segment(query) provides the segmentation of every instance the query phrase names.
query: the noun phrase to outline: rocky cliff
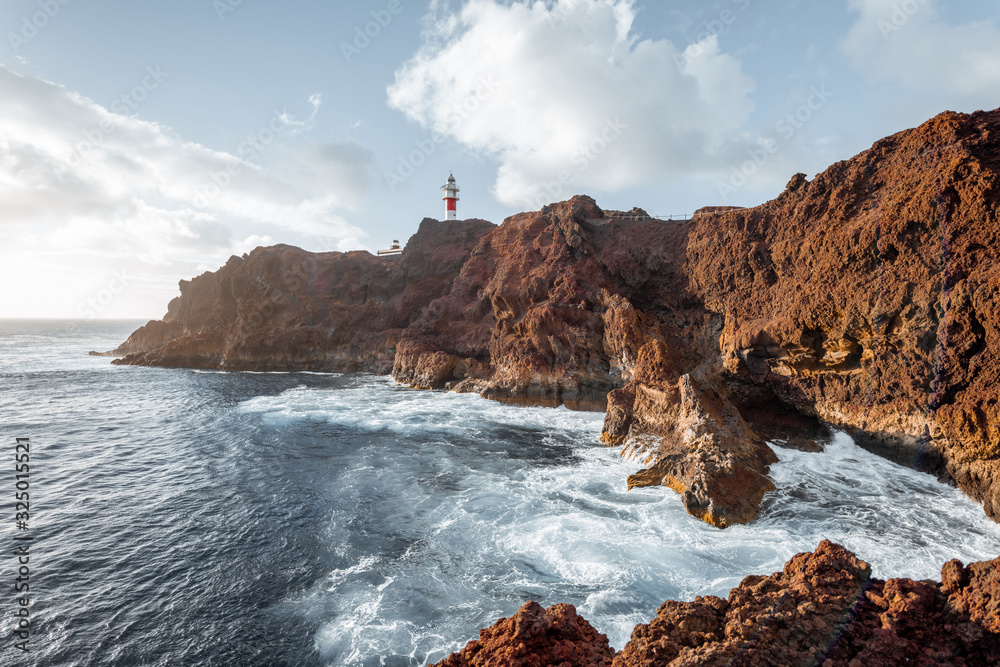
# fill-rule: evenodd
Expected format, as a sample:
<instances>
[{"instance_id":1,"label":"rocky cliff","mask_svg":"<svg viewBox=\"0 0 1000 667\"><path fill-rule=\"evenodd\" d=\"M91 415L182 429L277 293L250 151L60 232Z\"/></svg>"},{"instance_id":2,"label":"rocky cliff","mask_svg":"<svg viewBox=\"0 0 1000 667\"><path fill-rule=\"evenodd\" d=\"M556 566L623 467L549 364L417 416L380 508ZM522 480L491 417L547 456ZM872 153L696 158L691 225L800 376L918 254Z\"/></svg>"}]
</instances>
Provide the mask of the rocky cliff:
<instances>
[{"instance_id":1,"label":"rocky cliff","mask_svg":"<svg viewBox=\"0 0 1000 667\"><path fill-rule=\"evenodd\" d=\"M405 329L435 299L445 293L477 242L496 226L486 221L442 222L425 219L402 257L382 259L365 252L311 253L286 245L257 249L241 258L234 256L220 269L180 283L181 296L172 300L162 321L149 322L109 355L123 357L116 364L268 371L308 370L389 372L393 365L396 345Z\"/></svg>"},{"instance_id":2,"label":"rocky cliff","mask_svg":"<svg viewBox=\"0 0 1000 667\"><path fill-rule=\"evenodd\" d=\"M824 541L814 553L798 554L781 571L767 576L749 576L725 598L700 597L691 602L666 601L649 624L637 625L628 644L616 654L606 639L568 605L557 605L546 610L530 601L511 618L499 621L461 651L438 663L439 667L498 667L558 665L569 667L691 667L755 666L892 667L903 664L926 665L981 666L1000 664L1000 608L995 593L1000 583L1000 559L965 566L957 560L943 565L941 582L872 578L869 565L838 545Z\"/></svg>"},{"instance_id":3,"label":"rocky cliff","mask_svg":"<svg viewBox=\"0 0 1000 667\"><path fill-rule=\"evenodd\" d=\"M686 265L692 291L704 301L706 309L726 318L720 342L720 360L728 375L771 390L785 404L850 431L862 444L892 458L954 480L996 519L1000 510L1000 485L996 484L1000 451L1000 358L1000 292L998 207L1000 196L1000 111L968 116L946 112L918 128L889 137L853 159L835 165L809 182L797 176L778 199L753 209L720 215L712 224L696 224L689 237Z\"/></svg>"},{"instance_id":4,"label":"rocky cliff","mask_svg":"<svg viewBox=\"0 0 1000 667\"><path fill-rule=\"evenodd\" d=\"M476 391L489 398L539 404L604 408L608 392L630 380L639 348L645 338L670 339L681 329L690 328L694 338L709 336L702 344L678 346L678 362L685 368L701 365L715 343L705 331L705 317L711 317L687 288L687 279L681 271L687 229L647 218L622 223L608 217L591 198L577 197L570 201L545 207L539 212L515 215L482 240L457 276L449 293L437 300L412 324L398 350L393 372L396 379L417 386Z\"/></svg>"},{"instance_id":5,"label":"rocky cliff","mask_svg":"<svg viewBox=\"0 0 1000 667\"><path fill-rule=\"evenodd\" d=\"M448 223L424 220L400 259L378 259L366 253L311 254L285 246L258 250L183 285L164 320L144 326L116 351L120 363L227 368L391 371L396 379L416 387L474 391L496 400L607 410L604 439L645 466L629 479L630 486L665 485L680 493L691 514L720 527L752 520L771 485L767 467L776 459L766 442L816 449L828 424L848 430L866 447L955 482L996 518L1000 512L1000 362L1000 289L998 221L1000 154L1000 111L967 115L947 113L893 137L809 180L798 174L777 199L752 209L707 208L686 223L658 221L641 211L605 212L586 196L511 217L498 227L482 222Z\"/></svg>"}]
</instances>

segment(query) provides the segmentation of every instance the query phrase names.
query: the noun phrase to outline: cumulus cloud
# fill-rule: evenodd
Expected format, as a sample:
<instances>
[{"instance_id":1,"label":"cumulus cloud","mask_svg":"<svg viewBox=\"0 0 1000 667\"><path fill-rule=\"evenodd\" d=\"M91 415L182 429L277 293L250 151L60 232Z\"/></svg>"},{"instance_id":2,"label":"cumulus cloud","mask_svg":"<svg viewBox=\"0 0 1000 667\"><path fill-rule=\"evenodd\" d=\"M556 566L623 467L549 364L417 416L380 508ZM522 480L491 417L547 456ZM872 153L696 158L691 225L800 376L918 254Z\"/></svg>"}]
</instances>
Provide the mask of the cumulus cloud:
<instances>
[{"instance_id":1,"label":"cumulus cloud","mask_svg":"<svg viewBox=\"0 0 1000 667\"><path fill-rule=\"evenodd\" d=\"M941 16L935 0L848 0L849 9L858 14L857 20L841 45L855 69L865 72L878 81L892 82L912 91L945 94L951 102L958 98L984 108L994 108L1000 101L1000 32L993 20L950 25Z\"/></svg>"},{"instance_id":2,"label":"cumulus cloud","mask_svg":"<svg viewBox=\"0 0 1000 667\"><path fill-rule=\"evenodd\" d=\"M388 91L389 104L440 137L448 137L474 151L496 157L500 162L494 193L505 205L535 205L571 194L572 186L618 189L652 183L680 175L705 174L731 162L745 144L741 128L754 107L750 97L755 85L735 58L720 52L715 35L682 49L665 40L639 39L632 28L636 15L632 0L567 0L502 3L495 0L470 0L456 13L438 13L417 53L402 65Z\"/></svg>"},{"instance_id":3,"label":"cumulus cloud","mask_svg":"<svg viewBox=\"0 0 1000 667\"><path fill-rule=\"evenodd\" d=\"M66 292L59 284L67 268L75 265L82 274L96 271L98 284L105 279L93 266L127 267L135 274L158 277L175 288L178 277L189 277L193 267L219 265L233 253L245 251L251 243L281 232L312 238L326 249L355 249L364 235L337 212L355 204L374 161L371 152L354 142L314 145L304 140L322 103L320 96L312 96L304 119L279 109L263 122L260 129L229 154L180 139L164 126L130 115L138 97L150 94L168 74L151 69L132 94L106 108L60 86L0 67L0 201L0 229L4 240L0 252L9 279L13 259L32 263L37 279L34 295L6 293L4 301L20 300L12 310L0 309L0 316L36 307L39 293Z\"/></svg>"}]
</instances>

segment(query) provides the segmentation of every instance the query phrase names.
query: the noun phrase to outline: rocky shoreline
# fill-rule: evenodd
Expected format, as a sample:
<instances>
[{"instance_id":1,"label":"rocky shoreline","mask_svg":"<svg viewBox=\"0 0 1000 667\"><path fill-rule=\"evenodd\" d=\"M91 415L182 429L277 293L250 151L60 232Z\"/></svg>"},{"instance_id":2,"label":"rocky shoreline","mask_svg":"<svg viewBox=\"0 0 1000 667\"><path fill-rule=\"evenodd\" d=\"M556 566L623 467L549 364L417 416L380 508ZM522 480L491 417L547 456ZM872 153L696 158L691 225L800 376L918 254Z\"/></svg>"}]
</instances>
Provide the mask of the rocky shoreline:
<instances>
[{"instance_id":1,"label":"rocky shoreline","mask_svg":"<svg viewBox=\"0 0 1000 667\"><path fill-rule=\"evenodd\" d=\"M782 571L766 576L748 576L726 598L700 597L691 602L666 601L649 624L637 625L628 644L618 653L571 605L559 604L546 609L531 601L512 617L500 620L459 652L438 663L436 667L685 667L759 666L890 667L906 664L923 665L982 666L1000 664L1000 604L994 594L1000 584L1000 559L965 566L955 559L944 565L940 582L872 578L870 566L839 545L824 541L813 553L799 554L786 563Z\"/></svg>"}]
</instances>

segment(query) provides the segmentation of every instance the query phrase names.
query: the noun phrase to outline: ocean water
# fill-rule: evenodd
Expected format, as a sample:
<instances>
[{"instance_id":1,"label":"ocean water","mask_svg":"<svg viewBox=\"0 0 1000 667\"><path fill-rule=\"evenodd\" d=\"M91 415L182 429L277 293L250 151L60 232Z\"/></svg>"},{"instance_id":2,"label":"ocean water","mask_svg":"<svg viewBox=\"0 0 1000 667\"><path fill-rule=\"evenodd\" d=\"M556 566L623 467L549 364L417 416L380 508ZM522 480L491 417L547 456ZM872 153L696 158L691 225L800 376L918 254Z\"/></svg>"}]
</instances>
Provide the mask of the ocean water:
<instances>
[{"instance_id":1,"label":"ocean water","mask_svg":"<svg viewBox=\"0 0 1000 667\"><path fill-rule=\"evenodd\" d=\"M877 577L938 578L942 562L982 560L1000 556L1000 529L960 492L860 450L843 434L820 455L782 449L772 474L778 486L755 525L719 531L691 518L668 489L625 490L625 478L638 467L598 443L603 415L506 406L472 396L409 390L384 377L366 375L233 373L122 367L85 353L116 347L140 322L56 322L0 321L0 435L12 460L14 437L32 438L30 531L16 530L10 500L0 526L0 629L3 637L0 664L75 665L421 665L439 660L527 601L571 603L620 649L636 623L649 621L663 600L725 593L748 574L776 572L795 553L813 550L822 539L837 540L872 564ZM11 648L14 611L12 537L31 534L31 653L26 659ZM0 496L13 496L12 465L0 478Z\"/></svg>"}]
</instances>

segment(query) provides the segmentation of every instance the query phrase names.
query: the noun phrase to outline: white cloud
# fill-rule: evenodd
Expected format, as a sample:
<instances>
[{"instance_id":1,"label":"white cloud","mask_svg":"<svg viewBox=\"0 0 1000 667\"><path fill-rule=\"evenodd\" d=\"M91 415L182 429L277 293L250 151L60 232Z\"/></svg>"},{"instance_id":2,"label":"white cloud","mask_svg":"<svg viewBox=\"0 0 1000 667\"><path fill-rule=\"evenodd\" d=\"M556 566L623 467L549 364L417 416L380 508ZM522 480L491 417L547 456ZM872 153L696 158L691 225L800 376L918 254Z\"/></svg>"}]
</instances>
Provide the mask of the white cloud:
<instances>
[{"instance_id":1,"label":"white cloud","mask_svg":"<svg viewBox=\"0 0 1000 667\"><path fill-rule=\"evenodd\" d=\"M245 252L249 242L283 234L310 238L325 249L357 249L365 233L348 223L337 211L355 205L366 190L373 154L355 142L314 145L305 140L322 102L318 94L309 99L310 112L303 121L286 112L276 112L255 137L230 154L179 139L165 127L127 114L131 111L118 101L108 109L53 83L21 76L0 65L0 201L0 230L4 230L0 258L4 265L0 278L18 285L14 261L33 264L35 283L2 296L0 315L74 313L83 296L66 296L80 285L65 280L66 270L93 271L95 266L114 267L160 276L174 284L199 265L219 265L232 254ZM53 311L45 301L66 302ZM96 272L97 285L107 278ZM143 85L156 84L148 76Z\"/></svg>"},{"instance_id":2,"label":"white cloud","mask_svg":"<svg viewBox=\"0 0 1000 667\"><path fill-rule=\"evenodd\" d=\"M946 95L946 104L969 103L984 108L992 108L1000 104L1000 32L993 21L972 22L961 25L951 25L944 20L935 0L848 0L848 8L859 15L841 46L850 59L854 68L868 74L877 81L891 82L913 91Z\"/></svg>"},{"instance_id":3,"label":"white cloud","mask_svg":"<svg viewBox=\"0 0 1000 667\"><path fill-rule=\"evenodd\" d=\"M252 235L237 244L234 254L239 255L251 252L253 250L258 247L275 245L276 241L269 236L264 236Z\"/></svg>"},{"instance_id":4,"label":"white cloud","mask_svg":"<svg viewBox=\"0 0 1000 667\"><path fill-rule=\"evenodd\" d=\"M680 175L707 174L733 161L747 146L741 128L754 107L750 97L755 85L736 59L720 52L715 35L682 50L665 40L640 40L632 31L636 14L631 0L568 0L503 3L492 0L469 0L457 14L446 14L435 19L420 50L396 72L396 81L388 88L389 104L434 133L452 138L471 150L496 157L500 163L494 194L507 205L530 205L571 195L574 187L614 190L657 182Z\"/></svg>"}]
</instances>

